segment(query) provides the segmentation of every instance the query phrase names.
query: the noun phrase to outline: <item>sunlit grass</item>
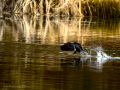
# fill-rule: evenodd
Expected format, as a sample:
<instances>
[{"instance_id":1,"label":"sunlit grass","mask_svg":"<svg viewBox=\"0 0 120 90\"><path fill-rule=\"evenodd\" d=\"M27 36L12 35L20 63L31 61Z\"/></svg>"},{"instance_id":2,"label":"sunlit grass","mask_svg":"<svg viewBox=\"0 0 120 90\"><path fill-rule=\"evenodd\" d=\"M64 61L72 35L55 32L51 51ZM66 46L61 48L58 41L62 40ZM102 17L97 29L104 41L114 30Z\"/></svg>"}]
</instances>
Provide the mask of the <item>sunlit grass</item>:
<instances>
[{"instance_id":1,"label":"sunlit grass","mask_svg":"<svg viewBox=\"0 0 120 90\"><path fill-rule=\"evenodd\" d=\"M13 0L12 2L9 0L4 0L6 1L2 1L2 6L3 12L19 13L26 14L42 15L46 15L63 16L74 16L72 17L79 16L94 16L99 17L104 19L109 18L111 18L120 17L120 2L117 0L61 0L55 1L57 0Z\"/></svg>"}]
</instances>

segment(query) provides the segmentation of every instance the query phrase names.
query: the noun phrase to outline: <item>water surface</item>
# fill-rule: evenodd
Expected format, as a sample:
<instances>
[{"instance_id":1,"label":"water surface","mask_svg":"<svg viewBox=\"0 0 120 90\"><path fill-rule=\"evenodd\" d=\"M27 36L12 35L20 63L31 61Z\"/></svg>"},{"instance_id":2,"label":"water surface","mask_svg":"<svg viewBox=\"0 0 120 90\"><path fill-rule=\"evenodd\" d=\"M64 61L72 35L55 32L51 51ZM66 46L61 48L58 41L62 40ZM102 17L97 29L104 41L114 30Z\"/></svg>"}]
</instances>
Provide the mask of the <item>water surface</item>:
<instances>
[{"instance_id":1,"label":"water surface","mask_svg":"<svg viewBox=\"0 0 120 90\"><path fill-rule=\"evenodd\" d=\"M41 90L49 90L47 89L54 90L78 90L82 89L87 90L101 90L106 89L115 90L120 89L120 24L119 19L115 20L103 20L92 18L82 18L78 17L74 18L66 17L62 18L56 17L48 17L42 16L38 17L32 16L17 16L9 18L4 20L0 19L0 86L1 90ZM87 56L79 54L73 55L73 52L64 52L60 50L60 46L64 43L69 42L80 42L83 47L85 52L89 52ZM100 56L102 51L108 56L111 58ZM101 51L99 56L97 52Z\"/></svg>"}]
</instances>

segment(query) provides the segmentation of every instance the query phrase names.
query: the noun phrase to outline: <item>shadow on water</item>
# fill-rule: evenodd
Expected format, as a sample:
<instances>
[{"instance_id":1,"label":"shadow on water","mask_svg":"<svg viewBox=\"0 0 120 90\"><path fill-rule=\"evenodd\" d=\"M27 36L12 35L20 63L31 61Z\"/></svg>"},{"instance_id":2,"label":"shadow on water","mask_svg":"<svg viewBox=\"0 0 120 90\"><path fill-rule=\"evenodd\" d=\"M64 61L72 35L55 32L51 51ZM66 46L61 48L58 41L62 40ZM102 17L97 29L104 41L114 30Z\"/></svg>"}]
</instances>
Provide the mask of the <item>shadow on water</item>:
<instances>
[{"instance_id":1,"label":"shadow on water","mask_svg":"<svg viewBox=\"0 0 120 90\"><path fill-rule=\"evenodd\" d=\"M109 20L111 21L97 19L93 18L85 18L75 17L77 18L67 17L60 18L58 17L53 17L47 16L49 17L37 16L39 17L31 16L15 16L4 20L0 19L0 88L3 90L11 90L9 89L15 90L24 89L35 90L33 89L40 90L46 90L50 89L61 90L74 90L72 89L78 90L82 89L87 90L87 89L91 90L112 89L116 89L114 90L120 89L119 83L120 83L120 44L120 24L119 20ZM88 52L88 55L82 55L78 53L75 55L73 55L73 52L64 52L60 50L60 45L67 42L72 42L77 41L84 47L84 51Z\"/></svg>"}]
</instances>

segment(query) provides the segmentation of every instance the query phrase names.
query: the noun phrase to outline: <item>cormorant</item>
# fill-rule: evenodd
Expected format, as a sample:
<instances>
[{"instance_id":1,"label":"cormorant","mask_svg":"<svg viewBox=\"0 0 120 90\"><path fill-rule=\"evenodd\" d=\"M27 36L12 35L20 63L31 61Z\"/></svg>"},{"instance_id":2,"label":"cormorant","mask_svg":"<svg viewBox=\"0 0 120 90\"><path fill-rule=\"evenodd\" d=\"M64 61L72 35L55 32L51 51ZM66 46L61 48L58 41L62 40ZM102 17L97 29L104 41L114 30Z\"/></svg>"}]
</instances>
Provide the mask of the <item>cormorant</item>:
<instances>
[{"instance_id":1,"label":"cormorant","mask_svg":"<svg viewBox=\"0 0 120 90\"><path fill-rule=\"evenodd\" d=\"M80 44L77 42L72 43L70 42L66 42L68 43L63 43L65 44L60 47L62 51L74 51L73 55L74 54L76 53L76 51L83 54L87 54L87 52L84 52L82 47L81 44Z\"/></svg>"}]
</instances>

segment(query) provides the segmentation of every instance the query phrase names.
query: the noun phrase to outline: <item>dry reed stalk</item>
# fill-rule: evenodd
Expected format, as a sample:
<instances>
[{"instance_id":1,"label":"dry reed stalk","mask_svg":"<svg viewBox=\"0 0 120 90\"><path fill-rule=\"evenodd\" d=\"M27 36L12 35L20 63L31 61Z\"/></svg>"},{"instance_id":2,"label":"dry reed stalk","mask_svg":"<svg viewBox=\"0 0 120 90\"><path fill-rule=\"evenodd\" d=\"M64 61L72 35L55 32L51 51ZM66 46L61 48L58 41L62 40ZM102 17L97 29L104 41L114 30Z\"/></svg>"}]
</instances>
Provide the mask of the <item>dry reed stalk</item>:
<instances>
[{"instance_id":1,"label":"dry reed stalk","mask_svg":"<svg viewBox=\"0 0 120 90\"><path fill-rule=\"evenodd\" d=\"M41 1L38 6L39 6L40 14L43 14L44 13L43 8L44 8L43 5L43 0L41 0Z\"/></svg>"},{"instance_id":2,"label":"dry reed stalk","mask_svg":"<svg viewBox=\"0 0 120 90\"><path fill-rule=\"evenodd\" d=\"M35 0L20 0L22 1L18 0L15 5L14 9L14 13L31 13L36 14L36 9L35 11L36 7L36 3ZM18 7L19 5L19 9Z\"/></svg>"},{"instance_id":3,"label":"dry reed stalk","mask_svg":"<svg viewBox=\"0 0 120 90\"><path fill-rule=\"evenodd\" d=\"M3 6L2 4L3 8L4 8L8 6L10 6L12 10L11 11L11 12L16 13L20 13L25 14L23 13L32 14L44 14L49 15L49 14L53 15L66 16L82 16L82 14L85 16L96 16L104 18L115 17L120 17L120 4L118 0L56 0L58 1L54 0L12 0L12 3L10 0L6 0L2 2ZM7 9L6 12L8 11Z\"/></svg>"},{"instance_id":4,"label":"dry reed stalk","mask_svg":"<svg viewBox=\"0 0 120 90\"><path fill-rule=\"evenodd\" d=\"M49 0L49 3L48 0L45 0L46 4L46 14L50 14L50 9L52 8L51 5L52 7L51 3L52 5L52 0Z\"/></svg>"},{"instance_id":5,"label":"dry reed stalk","mask_svg":"<svg viewBox=\"0 0 120 90\"><path fill-rule=\"evenodd\" d=\"M53 9L55 9L55 13L62 14L60 15L74 16L78 16L82 15L81 12L81 0L61 0L60 2L59 0L59 4Z\"/></svg>"}]
</instances>

